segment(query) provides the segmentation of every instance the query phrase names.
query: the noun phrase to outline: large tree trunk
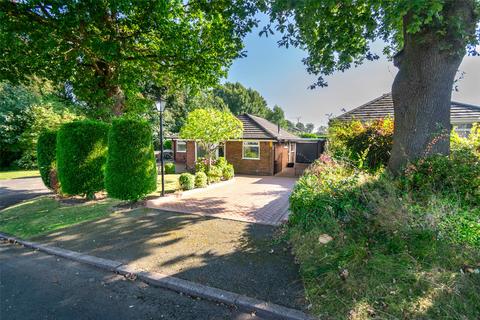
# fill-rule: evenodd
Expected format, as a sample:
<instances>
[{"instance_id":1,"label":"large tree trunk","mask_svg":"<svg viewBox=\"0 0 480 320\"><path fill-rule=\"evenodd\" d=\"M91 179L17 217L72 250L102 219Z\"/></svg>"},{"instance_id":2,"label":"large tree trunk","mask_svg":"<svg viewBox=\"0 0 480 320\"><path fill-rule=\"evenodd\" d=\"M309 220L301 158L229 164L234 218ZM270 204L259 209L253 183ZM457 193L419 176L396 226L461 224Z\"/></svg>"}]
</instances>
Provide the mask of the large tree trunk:
<instances>
[{"instance_id":1,"label":"large tree trunk","mask_svg":"<svg viewBox=\"0 0 480 320\"><path fill-rule=\"evenodd\" d=\"M388 166L392 172L398 174L410 162L422 157L434 154L449 154L449 144L451 127L450 120L451 92L456 73L465 53L466 42L465 37L451 30L442 35L438 31L438 27L432 26L414 34L404 33L404 48L395 58L394 63L399 69L392 87L392 92L394 107L394 139L392 152ZM448 1L443 11L447 18L457 17L465 24L465 32L474 32L473 0ZM404 19L404 29L409 23L411 18L408 14Z\"/></svg>"}]
</instances>

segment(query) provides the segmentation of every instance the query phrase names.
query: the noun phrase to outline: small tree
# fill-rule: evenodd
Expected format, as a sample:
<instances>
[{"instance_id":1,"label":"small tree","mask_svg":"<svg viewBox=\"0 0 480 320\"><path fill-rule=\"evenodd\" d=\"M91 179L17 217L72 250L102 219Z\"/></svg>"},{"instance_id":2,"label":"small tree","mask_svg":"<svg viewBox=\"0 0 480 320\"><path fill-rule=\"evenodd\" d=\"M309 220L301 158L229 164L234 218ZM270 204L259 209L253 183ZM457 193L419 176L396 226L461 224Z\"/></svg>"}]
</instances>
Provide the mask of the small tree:
<instances>
[{"instance_id":1,"label":"small tree","mask_svg":"<svg viewBox=\"0 0 480 320\"><path fill-rule=\"evenodd\" d=\"M181 130L180 135L181 139L191 139L195 140L205 149L209 167L210 167L214 154L218 147L219 143L231 139L237 139L242 137L243 131L243 127L242 122L231 113L227 111L222 111L210 108L205 109L198 109L190 112L184 125Z\"/></svg>"}]
</instances>

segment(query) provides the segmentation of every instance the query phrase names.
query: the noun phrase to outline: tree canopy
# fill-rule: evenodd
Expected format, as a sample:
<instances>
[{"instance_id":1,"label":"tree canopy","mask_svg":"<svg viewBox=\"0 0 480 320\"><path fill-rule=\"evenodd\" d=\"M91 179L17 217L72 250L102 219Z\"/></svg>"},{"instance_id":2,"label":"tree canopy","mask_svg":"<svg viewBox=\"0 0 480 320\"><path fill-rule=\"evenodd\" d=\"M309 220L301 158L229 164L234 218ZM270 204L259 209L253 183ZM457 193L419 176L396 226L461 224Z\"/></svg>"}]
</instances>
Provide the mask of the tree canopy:
<instances>
[{"instance_id":1,"label":"tree canopy","mask_svg":"<svg viewBox=\"0 0 480 320\"><path fill-rule=\"evenodd\" d=\"M145 83L155 83L172 87L185 84L192 86L211 86L217 83L218 79L226 74L226 69L234 59L242 55L242 37L257 23L252 16L256 9L249 0L208 2L204 1L78 1L74 0L56 1L25 0L21 1L1 1L0 6L0 78L20 82L33 74L60 83L67 83L76 98L87 103L92 113L99 117L108 117L112 112L117 115L136 108L145 108L146 103L141 94Z\"/></svg>"},{"instance_id":2,"label":"tree canopy","mask_svg":"<svg viewBox=\"0 0 480 320\"><path fill-rule=\"evenodd\" d=\"M222 111L211 108L203 108L194 110L188 114L186 121L180 132L180 137L183 139L190 139L197 140L207 153L207 157L211 160L214 152L220 143L232 139L238 139L242 137L243 131L243 123L238 119L229 111Z\"/></svg>"},{"instance_id":3,"label":"tree canopy","mask_svg":"<svg viewBox=\"0 0 480 320\"><path fill-rule=\"evenodd\" d=\"M271 110L267 107L267 102L259 92L253 89L244 87L243 85L237 82L233 83L228 82L214 89L214 95L221 98L233 114L237 115L245 113L253 114L262 117L267 117L267 116Z\"/></svg>"},{"instance_id":4,"label":"tree canopy","mask_svg":"<svg viewBox=\"0 0 480 320\"><path fill-rule=\"evenodd\" d=\"M301 1L279 0L263 0L263 9L269 13L272 22L261 33L267 35L277 30L283 35L278 45L299 47L307 51L308 55L303 61L309 73L316 75L319 79L310 87L327 86L324 77L338 71L343 71L366 60L374 60L380 56L372 50L372 43L376 40L382 40L386 43L384 54L388 55L399 69L392 86L392 94L394 105L394 141L389 166L391 172L400 173L407 164L419 158L435 154L449 154L449 148L451 93L456 73L466 52L478 54L475 50L480 38L480 29L478 25L480 14L480 0L396 0L392 1L376 0L343 1L329 0L309 0Z\"/></svg>"}]
</instances>

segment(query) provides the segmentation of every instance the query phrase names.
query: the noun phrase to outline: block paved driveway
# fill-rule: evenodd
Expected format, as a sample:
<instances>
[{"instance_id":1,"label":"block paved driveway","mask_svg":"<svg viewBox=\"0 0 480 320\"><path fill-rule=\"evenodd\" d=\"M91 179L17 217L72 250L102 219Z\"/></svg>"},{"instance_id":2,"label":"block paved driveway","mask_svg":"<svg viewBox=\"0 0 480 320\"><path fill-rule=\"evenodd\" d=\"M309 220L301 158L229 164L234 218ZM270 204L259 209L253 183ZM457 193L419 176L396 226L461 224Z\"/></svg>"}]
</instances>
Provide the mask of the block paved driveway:
<instances>
[{"instance_id":1,"label":"block paved driveway","mask_svg":"<svg viewBox=\"0 0 480 320\"><path fill-rule=\"evenodd\" d=\"M287 219L288 215L288 199L296 179L288 177L279 177L269 176L265 177L255 176L236 176L234 181L230 183L229 182L203 190L197 189L192 193L188 192L184 195L180 197L171 196L163 199L154 199L147 202L148 207L164 210L210 216L241 221L258 223L270 225L278 225Z\"/></svg>"}]
</instances>

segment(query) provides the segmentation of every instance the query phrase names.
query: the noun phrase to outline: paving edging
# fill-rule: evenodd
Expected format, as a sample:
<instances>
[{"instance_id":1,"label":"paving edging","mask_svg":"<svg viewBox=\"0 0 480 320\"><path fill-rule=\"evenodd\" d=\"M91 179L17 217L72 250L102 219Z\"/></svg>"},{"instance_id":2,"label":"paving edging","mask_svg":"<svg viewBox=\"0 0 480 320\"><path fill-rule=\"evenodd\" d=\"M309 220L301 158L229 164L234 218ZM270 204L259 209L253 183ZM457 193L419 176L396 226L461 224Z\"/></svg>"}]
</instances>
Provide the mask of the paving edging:
<instances>
[{"instance_id":1,"label":"paving edging","mask_svg":"<svg viewBox=\"0 0 480 320\"><path fill-rule=\"evenodd\" d=\"M236 293L208 286L171 276L159 273L142 271L131 266L117 261L96 257L78 252L41 244L20 239L6 234L0 233L0 239L13 244L17 244L46 253L96 267L100 269L139 279L144 282L154 286L168 289L195 297L239 307L245 311L254 312L257 316L272 319L299 320L314 320L317 319L300 311L246 296Z\"/></svg>"},{"instance_id":2,"label":"paving edging","mask_svg":"<svg viewBox=\"0 0 480 320\"><path fill-rule=\"evenodd\" d=\"M200 193L207 190L213 189L234 183L236 178L232 178L232 179L224 181L217 182L209 185L203 188L195 188L191 190L186 190L184 191L167 194L163 197L159 197L152 199L146 201L146 207L153 208L151 209L156 209L155 206L172 200L179 199L183 198L184 196L188 196L193 194Z\"/></svg>"}]
</instances>

